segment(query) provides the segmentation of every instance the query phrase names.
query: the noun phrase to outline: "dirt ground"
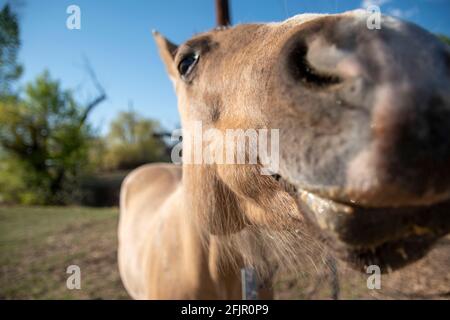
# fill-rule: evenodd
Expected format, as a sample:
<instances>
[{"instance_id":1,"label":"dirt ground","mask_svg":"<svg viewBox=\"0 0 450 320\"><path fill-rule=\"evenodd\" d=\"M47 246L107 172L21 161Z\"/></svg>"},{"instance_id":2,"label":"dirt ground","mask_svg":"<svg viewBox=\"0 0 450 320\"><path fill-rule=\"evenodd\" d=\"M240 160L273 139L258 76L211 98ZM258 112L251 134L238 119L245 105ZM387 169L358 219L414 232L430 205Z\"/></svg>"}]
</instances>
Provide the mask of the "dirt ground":
<instances>
[{"instance_id":1,"label":"dirt ground","mask_svg":"<svg viewBox=\"0 0 450 320\"><path fill-rule=\"evenodd\" d=\"M71 207L0 207L0 299L125 299L129 298L121 283L118 272L116 254L117 242L116 233L118 209L99 209ZM305 264L305 270L295 275L280 275L275 285L276 299L331 299L335 294L341 299L450 299L450 236L437 244L432 252L424 259L398 272L382 276L381 290L368 290L367 285L367 275L348 269L341 263L336 263L337 277L333 275L325 264ZM67 275L66 270L69 265L77 265L81 268L82 290L69 290L66 286Z\"/></svg>"},{"instance_id":2,"label":"dirt ground","mask_svg":"<svg viewBox=\"0 0 450 320\"><path fill-rule=\"evenodd\" d=\"M336 261L337 276L325 265L316 264L315 268L306 264L304 273L308 276L283 276L277 282L276 298L281 299L331 299L334 295L338 294L339 299L450 299L450 236L439 242L429 254L423 259L391 274L382 274L381 279L381 289L368 290L367 281L370 274L364 274L346 267L344 263ZM335 283L338 283L337 290Z\"/></svg>"}]
</instances>

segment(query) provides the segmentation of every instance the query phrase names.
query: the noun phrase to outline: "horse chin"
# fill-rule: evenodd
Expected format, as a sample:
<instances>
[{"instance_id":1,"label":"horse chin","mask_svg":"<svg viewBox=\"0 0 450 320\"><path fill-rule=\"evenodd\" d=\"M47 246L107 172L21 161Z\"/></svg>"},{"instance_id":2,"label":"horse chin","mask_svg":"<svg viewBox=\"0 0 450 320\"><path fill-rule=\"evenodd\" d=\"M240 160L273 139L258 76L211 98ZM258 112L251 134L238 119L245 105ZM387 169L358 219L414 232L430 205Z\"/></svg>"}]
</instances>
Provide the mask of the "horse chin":
<instances>
[{"instance_id":1,"label":"horse chin","mask_svg":"<svg viewBox=\"0 0 450 320\"><path fill-rule=\"evenodd\" d=\"M441 202L425 206L385 207L367 207L353 203L341 202L320 196L315 193L294 186L278 175L277 180L295 199L299 210L305 218L308 226L319 239L327 245L336 256L354 268L363 271L367 266L376 265L385 273L405 266L424 257L436 241L450 232L450 199Z\"/></svg>"}]
</instances>

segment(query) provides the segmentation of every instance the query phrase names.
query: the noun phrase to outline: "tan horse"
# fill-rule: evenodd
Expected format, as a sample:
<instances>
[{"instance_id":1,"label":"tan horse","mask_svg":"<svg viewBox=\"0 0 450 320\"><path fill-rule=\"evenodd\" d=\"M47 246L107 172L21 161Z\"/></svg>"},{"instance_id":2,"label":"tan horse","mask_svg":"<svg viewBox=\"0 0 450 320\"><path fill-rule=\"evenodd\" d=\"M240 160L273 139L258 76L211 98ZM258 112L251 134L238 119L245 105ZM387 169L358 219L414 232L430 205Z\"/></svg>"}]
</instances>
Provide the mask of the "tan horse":
<instances>
[{"instance_id":1,"label":"tan horse","mask_svg":"<svg viewBox=\"0 0 450 320\"><path fill-rule=\"evenodd\" d=\"M195 121L201 121L204 130L213 128L221 132L231 129L279 129L279 166L274 175L261 175L262 158L258 164L185 163L181 166L166 164L147 165L137 169L128 176L122 186L119 234L119 265L122 279L131 297L139 299L241 299L239 268L250 264L268 278L273 265L297 268L297 249L317 239L343 260L362 270L368 265L377 264L384 271L399 268L424 256L434 242L450 231L450 54L448 48L432 35L419 27L393 18L383 17L380 30L369 30L366 25L367 15L363 10L336 15L300 15L280 23L240 25L199 34L180 46L176 46L155 32L154 36L178 97L183 129L191 129ZM183 154L190 154L193 144L184 144ZM271 297L269 289L262 297Z\"/></svg>"}]
</instances>

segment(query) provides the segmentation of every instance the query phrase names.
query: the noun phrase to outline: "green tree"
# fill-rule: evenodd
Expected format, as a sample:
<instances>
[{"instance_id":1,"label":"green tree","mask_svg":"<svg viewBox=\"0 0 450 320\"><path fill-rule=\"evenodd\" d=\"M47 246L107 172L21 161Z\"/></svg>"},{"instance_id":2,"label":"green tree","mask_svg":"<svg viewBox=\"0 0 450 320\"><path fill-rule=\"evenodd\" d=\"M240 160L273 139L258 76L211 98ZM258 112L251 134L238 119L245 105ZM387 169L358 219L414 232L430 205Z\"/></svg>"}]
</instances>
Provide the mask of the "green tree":
<instances>
[{"instance_id":1,"label":"green tree","mask_svg":"<svg viewBox=\"0 0 450 320\"><path fill-rule=\"evenodd\" d=\"M159 123L153 120L144 118L135 112L122 112L112 122L110 126L109 132L105 138L106 152L102 157L105 168L111 170L120 169L131 169L143 164L148 163L162 161L169 161L167 150L168 148L164 141L156 134L162 130Z\"/></svg>"},{"instance_id":2,"label":"green tree","mask_svg":"<svg viewBox=\"0 0 450 320\"><path fill-rule=\"evenodd\" d=\"M9 4L6 4L0 11L0 98L6 95L11 95L11 86L12 82L18 79L22 73L22 66L17 61L18 51L20 47L20 32L17 15L12 11Z\"/></svg>"},{"instance_id":3,"label":"green tree","mask_svg":"<svg viewBox=\"0 0 450 320\"><path fill-rule=\"evenodd\" d=\"M0 192L4 200L34 203L60 203L64 201L63 196L68 186L75 187L74 181L86 163L87 155L87 142L90 135L90 129L86 123L87 113L92 110L91 106L82 107L75 101L71 92L61 89L59 82L51 79L48 73L44 72L34 82L27 85L23 99L8 98L0 101L0 147L3 151L0 155L3 159L3 169L0 175Z\"/></svg>"}]
</instances>

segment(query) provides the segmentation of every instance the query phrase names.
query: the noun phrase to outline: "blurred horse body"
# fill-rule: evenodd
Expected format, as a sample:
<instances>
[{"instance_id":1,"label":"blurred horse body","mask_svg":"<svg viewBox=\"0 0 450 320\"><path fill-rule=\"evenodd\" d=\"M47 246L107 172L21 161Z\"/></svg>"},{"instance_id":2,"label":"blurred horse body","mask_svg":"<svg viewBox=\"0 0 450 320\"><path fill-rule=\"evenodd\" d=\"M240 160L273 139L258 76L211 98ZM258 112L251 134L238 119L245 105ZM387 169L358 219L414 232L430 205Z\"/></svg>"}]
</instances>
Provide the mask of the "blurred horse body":
<instances>
[{"instance_id":1,"label":"blurred horse body","mask_svg":"<svg viewBox=\"0 0 450 320\"><path fill-rule=\"evenodd\" d=\"M184 199L184 192L181 182L182 170L180 166L165 164L152 164L138 168L127 177L123 184L121 196L121 213L119 235L119 266L124 284L131 297L138 299L241 299L241 287L239 278L233 270L219 270L219 257L215 249L215 241L211 240L209 244L205 244L201 229L193 217L186 209L186 203ZM209 250L204 249L209 246Z\"/></svg>"}]
</instances>

